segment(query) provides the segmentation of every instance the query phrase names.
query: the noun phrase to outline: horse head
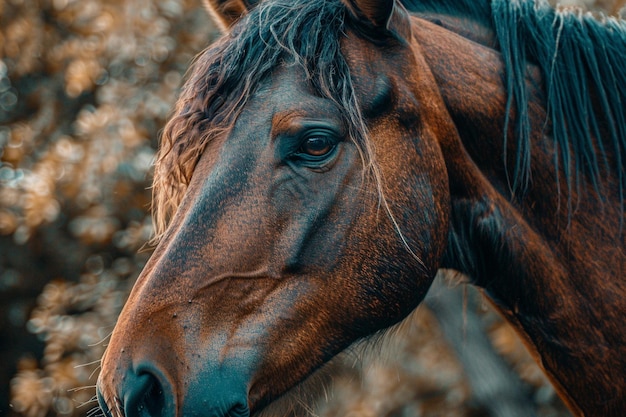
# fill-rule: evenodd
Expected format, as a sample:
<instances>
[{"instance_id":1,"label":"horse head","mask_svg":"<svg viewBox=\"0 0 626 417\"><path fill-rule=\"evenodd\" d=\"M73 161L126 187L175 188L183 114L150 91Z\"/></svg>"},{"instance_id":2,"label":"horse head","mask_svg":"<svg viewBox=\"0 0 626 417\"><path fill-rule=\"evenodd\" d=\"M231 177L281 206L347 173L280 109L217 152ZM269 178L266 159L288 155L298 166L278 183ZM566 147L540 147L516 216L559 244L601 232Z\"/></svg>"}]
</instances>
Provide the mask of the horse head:
<instances>
[{"instance_id":1,"label":"horse head","mask_svg":"<svg viewBox=\"0 0 626 417\"><path fill-rule=\"evenodd\" d=\"M235 2L235 7L213 7L227 34L197 58L164 134L155 172L155 204L160 243L135 284L109 342L98 384L98 394L102 407L110 414L122 416L246 416L260 411L352 343L401 320L419 304L428 289L442 258L448 231L448 178L438 139L456 134L433 78L412 36L407 12L394 0L355 0L316 2L269 0L253 7L247 2Z\"/></svg>"}]
</instances>

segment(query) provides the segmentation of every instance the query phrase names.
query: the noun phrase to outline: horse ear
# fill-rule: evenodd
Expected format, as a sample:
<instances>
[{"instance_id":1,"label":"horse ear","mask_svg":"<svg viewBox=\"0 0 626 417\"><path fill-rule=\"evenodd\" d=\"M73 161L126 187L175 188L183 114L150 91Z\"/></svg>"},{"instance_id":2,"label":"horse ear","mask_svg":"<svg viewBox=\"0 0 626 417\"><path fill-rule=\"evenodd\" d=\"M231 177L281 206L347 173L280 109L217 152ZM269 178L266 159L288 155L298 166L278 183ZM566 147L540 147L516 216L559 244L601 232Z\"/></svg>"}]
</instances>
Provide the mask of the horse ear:
<instances>
[{"instance_id":1,"label":"horse ear","mask_svg":"<svg viewBox=\"0 0 626 417\"><path fill-rule=\"evenodd\" d=\"M410 39L411 35L411 31L408 13L399 1L393 0L343 0L344 3L355 17L359 20L365 21L366 25L372 27L378 31L392 31L396 32L405 39Z\"/></svg>"},{"instance_id":2,"label":"horse ear","mask_svg":"<svg viewBox=\"0 0 626 417\"><path fill-rule=\"evenodd\" d=\"M388 22L393 12L394 0L345 0L343 1L355 16L361 19L365 18L366 19L377 28L386 28Z\"/></svg>"},{"instance_id":3,"label":"horse ear","mask_svg":"<svg viewBox=\"0 0 626 417\"><path fill-rule=\"evenodd\" d=\"M220 30L224 33L228 32L232 24L255 6L260 0L203 0L203 3L210 16L214 19Z\"/></svg>"}]
</instances>

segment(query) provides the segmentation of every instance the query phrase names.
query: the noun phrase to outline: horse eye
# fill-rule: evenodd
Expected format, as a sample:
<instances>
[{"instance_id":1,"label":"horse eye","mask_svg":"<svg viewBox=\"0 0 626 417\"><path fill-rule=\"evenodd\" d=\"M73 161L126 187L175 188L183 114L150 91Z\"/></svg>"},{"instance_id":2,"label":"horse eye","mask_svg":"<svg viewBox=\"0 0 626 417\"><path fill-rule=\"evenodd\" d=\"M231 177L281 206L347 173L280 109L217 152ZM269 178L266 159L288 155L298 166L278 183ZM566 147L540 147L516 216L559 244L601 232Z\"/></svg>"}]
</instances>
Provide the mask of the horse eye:
<instances>
[{"instance_id":1,"label":"horse eye","mask_svg":"<svg viewBox=\"0 0 626 417\"><path fill-rule=\"evenodd\" d=\"M325 136L309 136L304 142L299 149L299 153L314 157L322 157L328 154L335 148L336 144L334 140L329 137Z\"/></svg>"}]
</instances>

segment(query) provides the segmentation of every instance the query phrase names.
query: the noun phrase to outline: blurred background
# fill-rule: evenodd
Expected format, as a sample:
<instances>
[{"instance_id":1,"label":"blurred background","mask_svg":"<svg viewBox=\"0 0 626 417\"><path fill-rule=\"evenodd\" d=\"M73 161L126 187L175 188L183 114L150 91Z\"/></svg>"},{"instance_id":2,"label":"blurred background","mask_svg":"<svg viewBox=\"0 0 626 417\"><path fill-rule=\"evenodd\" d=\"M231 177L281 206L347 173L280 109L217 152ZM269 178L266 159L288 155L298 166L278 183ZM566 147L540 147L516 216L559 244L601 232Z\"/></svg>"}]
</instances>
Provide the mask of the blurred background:
<instances>
[{"instance_id":1,"label":"blurred background","mask_svg":"<svg viewBox=\"0 0 626 417\"><path fill-rule=\"evenodd\" d=\"M29 417L98 415L93 399L99 359L129 290L151 251L144 247L152 232L149 212L151 168L159 133L172 107L185 72L193 57L219 35L197 0L0 0L0 416L24 416ZM526 416L569 416L554 392L513 333L478 294L464 285L463 277L449 276L440 278L427 303L402 325L388 342L382 359L355 360L361 354L349 354L332 365L336 375L327 394L312 401L310 412L322 416L448 416L515 415L503 410L509 406ZM613 14L624 4L624 0L568 2Z\"/></svg>"}]
</instances>

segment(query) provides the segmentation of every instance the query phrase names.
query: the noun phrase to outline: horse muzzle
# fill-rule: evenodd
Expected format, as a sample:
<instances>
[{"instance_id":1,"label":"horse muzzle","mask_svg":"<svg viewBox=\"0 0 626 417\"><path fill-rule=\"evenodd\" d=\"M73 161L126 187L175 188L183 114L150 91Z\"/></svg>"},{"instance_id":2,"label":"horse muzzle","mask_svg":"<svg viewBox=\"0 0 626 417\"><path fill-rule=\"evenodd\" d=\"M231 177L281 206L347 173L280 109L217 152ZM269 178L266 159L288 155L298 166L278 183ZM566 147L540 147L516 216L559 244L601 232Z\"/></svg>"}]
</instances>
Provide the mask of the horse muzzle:
<instances>
[{"instance_id":1,"label":"horse muzzle","mask_svg":"<svg viewBox=\"0 0 626 417\"><path fill-rule=\"evenodd\" d=\"M152 364L143 364L133 369L128 369L124 372L118 372L121 368L117 366L115 375L101 376L97 386L97 396L99 404L106 417L177 417L181 416L226 417L250 417L245 381L240 381L238 370L220 369L216 377L194 381L186 387L184 394L176 392L176 386L172 378Z\"/></svg>"}]
</instances>

